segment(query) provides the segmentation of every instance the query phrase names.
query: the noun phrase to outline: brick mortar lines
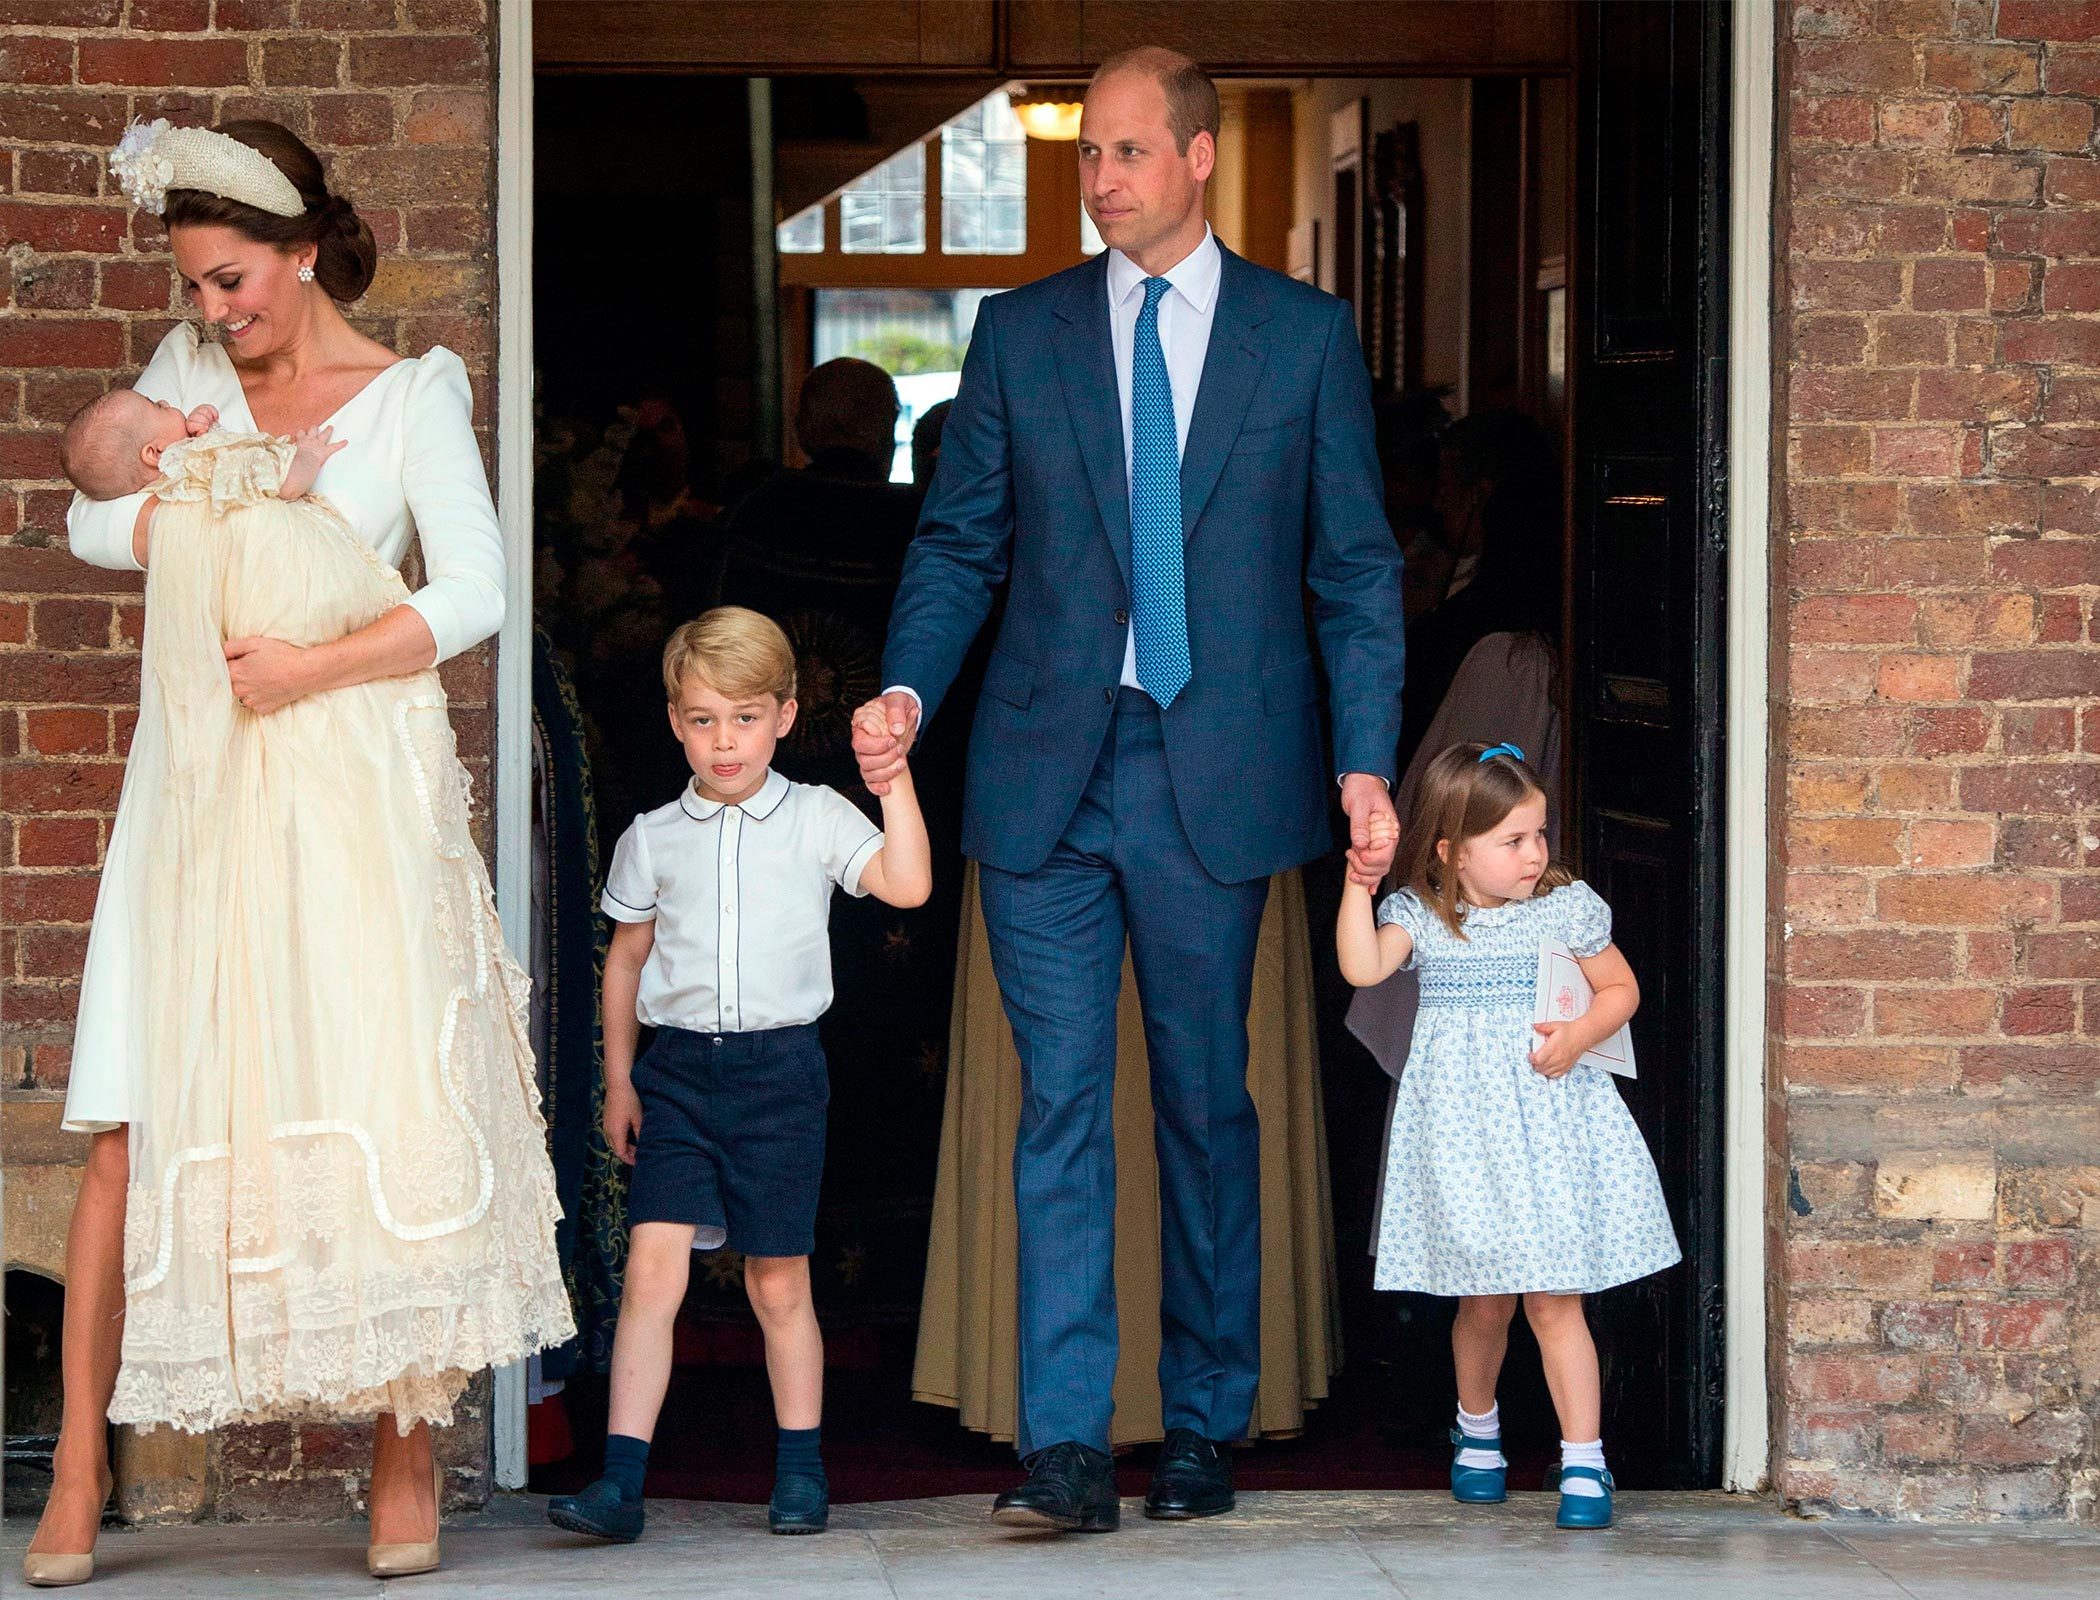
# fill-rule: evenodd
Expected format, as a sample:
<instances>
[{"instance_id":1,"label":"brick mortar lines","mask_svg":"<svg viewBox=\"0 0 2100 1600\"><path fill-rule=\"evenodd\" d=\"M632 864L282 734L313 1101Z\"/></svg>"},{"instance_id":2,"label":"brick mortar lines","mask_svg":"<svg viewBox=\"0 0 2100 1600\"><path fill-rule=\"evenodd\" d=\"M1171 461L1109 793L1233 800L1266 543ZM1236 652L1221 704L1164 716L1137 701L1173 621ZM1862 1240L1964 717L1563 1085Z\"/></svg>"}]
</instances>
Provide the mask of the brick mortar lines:
<instances>
[{"instance_id":1,"label":"brick mortar lines","mask_svg":"<svg viewBox=\"0 0 2100 1600\"><path fill-rule=\"evenodd\" d=\"M1781 53L1787 444L1779 615L1785 779L1775 1053L1782 1176L1773 1342L1781 1417L1774 1464L1783 1492L1805 1501L1938 1516L2090 1514L2094 1370L2069 1325L2096 1290L2091 1156L2099 985L2077 961L2100 950L2090 889L2100 730L2092 715L2094 479L2100 470L2100 336L2084 313L2100 307L2100 163L2092 159L2100 41L1995 40L1996 29L2100 31L2092 10L1964 0L1815 0L1790 8Z\"/></svg>"}]
</instances>

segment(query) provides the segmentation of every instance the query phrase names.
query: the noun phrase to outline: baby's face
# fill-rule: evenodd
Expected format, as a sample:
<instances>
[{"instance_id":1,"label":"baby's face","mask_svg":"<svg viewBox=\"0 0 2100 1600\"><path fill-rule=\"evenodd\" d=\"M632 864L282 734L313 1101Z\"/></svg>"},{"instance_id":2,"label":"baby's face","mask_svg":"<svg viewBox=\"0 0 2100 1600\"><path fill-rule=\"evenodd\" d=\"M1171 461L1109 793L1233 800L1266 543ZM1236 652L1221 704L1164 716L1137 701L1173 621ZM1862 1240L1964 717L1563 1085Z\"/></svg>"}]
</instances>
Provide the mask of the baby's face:
<instances>
[{"instance_id":1,"label":"baby's face","mask_svg":"<svg viewBox=\"0 0 2100 1600\"><path fill-rule=\"evenodd\" d=\"M149 446L157 453L188 436L187 414L168 402L151 400L135 391L128 391L133 397L117 415L117 425L125 429L136 447L143 452Z\"/></svg>"}]
</instances>

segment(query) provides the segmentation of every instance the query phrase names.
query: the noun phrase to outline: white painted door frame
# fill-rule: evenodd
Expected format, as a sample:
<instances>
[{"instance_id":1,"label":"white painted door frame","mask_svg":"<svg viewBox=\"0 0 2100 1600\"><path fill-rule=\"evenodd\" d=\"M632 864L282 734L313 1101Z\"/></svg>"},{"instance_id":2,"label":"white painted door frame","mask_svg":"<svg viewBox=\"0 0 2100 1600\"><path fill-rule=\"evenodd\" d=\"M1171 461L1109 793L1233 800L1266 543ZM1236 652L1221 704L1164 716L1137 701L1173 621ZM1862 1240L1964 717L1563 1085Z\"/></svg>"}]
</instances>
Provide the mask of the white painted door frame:
<instances>
[{"instance_id":1,"label":"white painted door frame","mask_svg":"<svg viewBox=\"0 0 2100 1600\"><path fill-rule=\"evenodd\" d=\"M533 62L530 0L501 0L497 8L496 221L497 300L496 442L498 514L506 549L506 601L496 663L496 749L492 767L496 845L494 893L507 944L520 964L530 970L531 852L530 836L533 517L533 350L532 283ZM493 1474L497 1488L518 1490L526 1483L526 1368L518 1363L496 1369L493 1400Z\"/></svg>"},{"instance_id":2,"label":"white painted door frame","mask_svg":"<svg viewBox=\"0 0 2100 1600\"><path fill-rule=\"evenodd\" d=\"M1764 1160L1768 694L1772 202L1776 16L1774 0L1736 0L1732 48L1727 777L1725 1131L1723 1283L1726 1303L1723 1483L1729 1489L1755 1490L1767 1482L1769 1455ZM497 904L511 950L522 962L529 947L533 423L532 230L532 45L530 0L499 0L497 11L497 501L506 542L507 604L497 663L497 751L494 766ZM498 1487L516 1489L525 1483L526 1386L522 1365L498 1369L494 1403L494 1472Z\"/></svg>"}]
</instances>

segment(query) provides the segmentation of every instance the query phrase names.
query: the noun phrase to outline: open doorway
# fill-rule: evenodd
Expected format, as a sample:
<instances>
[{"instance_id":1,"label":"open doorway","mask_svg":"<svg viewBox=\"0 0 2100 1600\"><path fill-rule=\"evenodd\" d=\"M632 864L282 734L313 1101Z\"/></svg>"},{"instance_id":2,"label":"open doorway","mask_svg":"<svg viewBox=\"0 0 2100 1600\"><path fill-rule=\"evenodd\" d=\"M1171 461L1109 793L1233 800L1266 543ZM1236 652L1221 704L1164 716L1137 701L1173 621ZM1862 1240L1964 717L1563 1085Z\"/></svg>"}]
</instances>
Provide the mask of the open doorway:
<instances>
[{"instance_id":1,"label":"open doorway","mask_svg":"<svg viewBox=\"0 0 2100 1600\"><path fill-rule=\"evenodd\" d=\"M589 782L586 823L606 849L632 816L674 793L684 773L655 706L655 653L668 627L716 597L736 560L741 597L769 593L831 704L871 692L894 553L876 531L909 519L912 432L952 382L979 298L1082 260L1088 248L1068 145L1014 137L1004 79L809 76L762 80L769 141L753 143L755 81L741 75L543 77L539 87L539 598L550 682L567 679L574 716L539 729ZM1707 283L1684 284L1700 217L1673 216L1685 237L1605 262L1600 249L1635 198L1694 181L1718 103L1694 91L1712 43L1665 24L1590 29L1578 72L1485 77L1235 78L1212 223L1229 248L1350 298L1380 393L1390 512L1424 582L1410 598L1426 611L1451 590L1437 531L1442 428L1461 419L1521 417L1543 443L1565 577L1558 640L1570 747L1571 849L1686 985L1651 983L1643 1059L1672 1064L1703 1049L1696 968L1679 964L1702 921L1671 876L1719 818L1682 753L1718 743L1719 690L1698 628L1717 592L1676 535L1701 492L1674 475L1705 460L1664 428L1619 441L1610 461L1584 455L1585 388L1649 376L1697 428ZM816 1266L831 1366L826 1436L842 1498L996 1489L1011 1480L1011 1452L910 1397L941 1116L960 903L952 892L909 916L843 903L834 919L843 979L827 1040L834 1067L833 1132ZM1336 872L1328 861L1304 876L1340 1352L1295 1438L1272 1441L1242 1465L1245 1487L1425 1487L1443 1480L1448 1309L1370 1293L1367 1242L1387 1082L1341 1025L1346 999L1328 947ZM1682 1078L1642 1080L1635 1107L1661 1161L1689 1266L1598 1303L1614 1415L1674 1418L1648 1484L1714 1481L1719 1060ZM687 1310L673 1397L653 1477L656 1492L762 1500L770 1406L736 1274L701 1267ZM781 473L811 471L792 426L804 376L839 354L889 371L901 402L888 458L803 545L760 562L736 512ZM569 1456L551 1426L535 1487L566 1488L595 1462L594 1363L587 1349L560 1378ZM1533 1358L1514 1355L1506 1411L1539 1421L1511 1437L1544 1463L1552 1428ZM853 964L910 991L909 1027L871 1031L849 998ZM550 966L591 920L572 897L548 942ZM580 1252L602 1288L618 1263L610 1238ZM751 194L773 189L772 239L754 239ZM594 260L545 253L554 238L596 240ZM583 1152L581 1185L603 1201L607 1172ZM1655 161L1656 129L1679 142L1679 164ZM756 350L772 327L778 356L770 384ZM1657 79L1682 91L1651 119ZM572 1021L589 992L555 987Z\"/></svg>"}]
</instances>

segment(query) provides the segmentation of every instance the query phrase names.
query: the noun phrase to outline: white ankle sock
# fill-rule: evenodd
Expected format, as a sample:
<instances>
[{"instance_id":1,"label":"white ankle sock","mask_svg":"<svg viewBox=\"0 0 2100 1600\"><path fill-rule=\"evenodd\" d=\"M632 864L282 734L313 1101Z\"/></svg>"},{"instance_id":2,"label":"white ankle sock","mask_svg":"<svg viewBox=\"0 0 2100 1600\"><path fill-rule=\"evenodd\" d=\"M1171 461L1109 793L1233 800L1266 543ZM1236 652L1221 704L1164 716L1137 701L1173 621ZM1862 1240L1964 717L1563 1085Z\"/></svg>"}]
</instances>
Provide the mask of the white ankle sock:
<instances>
[{"instance_id":1,"label":"white ankle sock","mask_svg":"<svg viewBox=\"0 0 2100 1600\"><path fill-rule=\"evenodd\" d=\"M1561 1441L1561 1467L1580 1466L1591 1467L1601 1472L1606 1469L1606 1462L1600 1439L1584 1443ZM1575 1495L1600 1497L1606 1492L1601 1484L1586 1477L1564 1478L1561 1485L1562 1492Z\"/></svg>"},{"instance_id":2,"label":"white ankle sock","mask_svg":"<svg viewBox=\"0 0 2100 1600\"><path fill-rule=\"evenodd\" d=\"M1499 1403L1483 1414L1476 1415L1466 1412L1462 1406L1457 1409L1458 1430L1467 1439L1493 1440L1499 1438ZM1506 1467L1506 1460L1498 1448L1479 1449L1462 1447L1456 1457L1456 1464L1463 1467L1496 1469Z\"/></svg>"}]
</instances>

